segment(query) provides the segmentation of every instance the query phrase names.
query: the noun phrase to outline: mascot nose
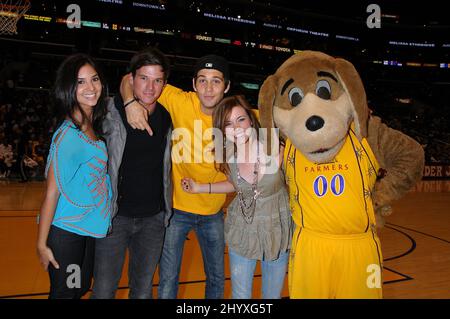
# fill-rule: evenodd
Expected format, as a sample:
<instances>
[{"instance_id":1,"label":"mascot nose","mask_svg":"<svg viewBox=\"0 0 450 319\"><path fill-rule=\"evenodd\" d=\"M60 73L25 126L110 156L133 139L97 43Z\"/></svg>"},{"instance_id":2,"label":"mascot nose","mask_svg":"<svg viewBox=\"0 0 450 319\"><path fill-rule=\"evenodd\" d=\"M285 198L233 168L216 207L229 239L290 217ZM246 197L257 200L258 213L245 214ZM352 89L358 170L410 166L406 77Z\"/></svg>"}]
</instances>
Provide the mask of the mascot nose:
<instances>
[{"instance_id":1,"label":"mascot nose","mask_svg":"<svg viewBox=\"0 0 450 319\"><path fill-rule=\"evenodd\" d=\"M314 115L313 115L306 121L306 125L307 129L311 131L315 131L323 127L324 125L324 121L321 117Z\"/></svg>"}]
</instances>

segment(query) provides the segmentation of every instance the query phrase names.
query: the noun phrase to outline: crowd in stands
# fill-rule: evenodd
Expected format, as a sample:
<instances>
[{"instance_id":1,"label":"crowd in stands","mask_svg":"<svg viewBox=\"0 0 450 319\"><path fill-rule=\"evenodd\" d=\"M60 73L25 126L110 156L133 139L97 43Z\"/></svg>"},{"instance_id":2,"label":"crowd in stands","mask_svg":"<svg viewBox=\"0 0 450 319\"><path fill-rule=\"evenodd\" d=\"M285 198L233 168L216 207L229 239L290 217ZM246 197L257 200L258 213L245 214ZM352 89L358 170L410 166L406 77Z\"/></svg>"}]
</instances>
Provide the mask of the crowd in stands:
<instances>
[{"instance_id":1,"label":"crowd in stands","mask_svg":"<svg viewBox=\"0 0 450 319\"><path fill-rule=\"evenodd\" d=\"M49 91L43 90L17 89L13 87L0 88L0 178L4 178L19 180L24 182L33 179L42 179L44 175L45 163L52 135L56 125L56 120L51 113L49 99Z\"/></svg>"},{"instance_id":2,"label":"crowd in stands","mask_svg":"<svg viewBox=\"0 0 450 319\"><path fill-rule=\"evenodd\" d=\"M441 87L436 87L423 85L418 87L413 87L402 91L401 89L395 90L391 82L388 87L381 85L377 85L376 89L368 87L368 96L375 97L369 103L374 114L380 116L387 125L393 128L401 131L417 140L424 147L426 163L431 164L435 163L450 164L450 132L448 128L450 127L450 108L448 96L444 95Z\"/></svg>"}]
</instances>

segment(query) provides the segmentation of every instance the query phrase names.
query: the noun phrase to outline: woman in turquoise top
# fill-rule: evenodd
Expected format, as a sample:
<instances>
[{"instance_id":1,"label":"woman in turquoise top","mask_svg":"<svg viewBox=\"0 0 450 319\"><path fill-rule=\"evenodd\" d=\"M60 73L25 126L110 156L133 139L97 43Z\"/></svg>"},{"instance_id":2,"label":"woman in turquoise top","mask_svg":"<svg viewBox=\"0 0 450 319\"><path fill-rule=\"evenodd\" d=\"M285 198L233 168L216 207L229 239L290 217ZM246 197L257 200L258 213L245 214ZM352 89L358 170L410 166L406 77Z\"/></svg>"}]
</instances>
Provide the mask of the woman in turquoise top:
<instances>
[{"instance_id":1,"label":"woman in turquoise top","mask_svg":"<svg viewBox=\"0 0 450 319\"><path fill-rule=\"evenodd\" d=\"M75 54L64 60L58 70L54 89L55 105L62 123L54 133L46 166L47 189L40 213L37 246L37 250L40 261L50 278L50 298L81 298L89 289L92 276L95 238L105 237L110 226L111 204L111 187L107 167L108 156L105 144L101 138L101 125L106 112L103 84L103 80L95 63L89 56L82 54Z\"/></svg>"}]
</instances>

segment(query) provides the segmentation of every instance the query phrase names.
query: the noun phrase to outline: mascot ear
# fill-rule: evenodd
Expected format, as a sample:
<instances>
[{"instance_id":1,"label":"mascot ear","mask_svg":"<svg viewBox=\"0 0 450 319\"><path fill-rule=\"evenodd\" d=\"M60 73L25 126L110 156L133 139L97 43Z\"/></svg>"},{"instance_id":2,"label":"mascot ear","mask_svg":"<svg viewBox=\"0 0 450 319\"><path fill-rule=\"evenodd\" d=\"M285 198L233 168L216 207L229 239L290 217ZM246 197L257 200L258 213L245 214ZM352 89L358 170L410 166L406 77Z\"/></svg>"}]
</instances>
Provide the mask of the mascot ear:
<instances>
[{"instance_id":1,"label":"mascot ear","mask_svg":"<svg viewBox=\"0 0 450 319\"><path fill-rule=\"evenodd\" d=\"M266 141L264 144L267 147L266 152L270 157L271 153L271 136L272 130L270 130L274 127L273 114L273 109L276 93L277 76L271 74L264 82L259 92L258 103L260 118L261 127L266 129L265 132L267 132Z\"/></svg>"},{"instance_id":2,"label":"mascot ear","mask_svg":"<svg viewBox=\"0 0 450 319\"><path fill-rule=\"evenodd\" d=\"M351 63L341 58L337 58L335 64L335 69L338 76L339 80L350 99L353 110L353 116L355 124L355 133L359 140L367 136L367 126L369 115L369 111L367 103L365 90L361 79L357 71Z\"/></svg>"}]
</instances>

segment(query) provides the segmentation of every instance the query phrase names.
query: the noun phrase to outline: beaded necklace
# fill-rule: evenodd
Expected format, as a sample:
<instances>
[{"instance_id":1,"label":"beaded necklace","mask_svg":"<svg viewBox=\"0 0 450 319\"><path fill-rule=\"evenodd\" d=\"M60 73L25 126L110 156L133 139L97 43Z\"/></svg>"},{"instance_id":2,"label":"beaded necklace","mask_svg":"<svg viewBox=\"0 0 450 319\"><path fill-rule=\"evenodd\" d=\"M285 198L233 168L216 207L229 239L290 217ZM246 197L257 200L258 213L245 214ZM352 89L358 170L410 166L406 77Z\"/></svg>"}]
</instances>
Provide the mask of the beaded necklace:
<instances>
[{"instance_id":1,"label":"beaded necklace","mask_svg":"<svg viewBox=\"0 0 450 319\"><path fill-rule=\"evenodd\" d=\"M240 175L238 163L236 163L237 173L237 194L240 210L243 216L246 223L250 225L253 221L254 215L255 213L256 201L260 193L257 191L258 177L259 167L260 163L259 150L259 142L257 142L257 159L254 166L253 176L253 180L251 186L252 194L254 194L247 199L243 196L242 185L246 182Z\"/></svg>"}]
</instances>

